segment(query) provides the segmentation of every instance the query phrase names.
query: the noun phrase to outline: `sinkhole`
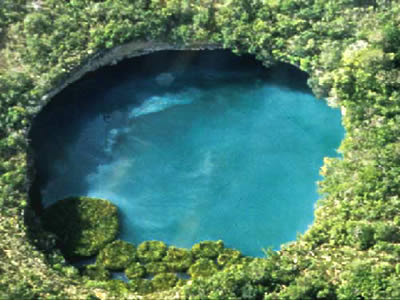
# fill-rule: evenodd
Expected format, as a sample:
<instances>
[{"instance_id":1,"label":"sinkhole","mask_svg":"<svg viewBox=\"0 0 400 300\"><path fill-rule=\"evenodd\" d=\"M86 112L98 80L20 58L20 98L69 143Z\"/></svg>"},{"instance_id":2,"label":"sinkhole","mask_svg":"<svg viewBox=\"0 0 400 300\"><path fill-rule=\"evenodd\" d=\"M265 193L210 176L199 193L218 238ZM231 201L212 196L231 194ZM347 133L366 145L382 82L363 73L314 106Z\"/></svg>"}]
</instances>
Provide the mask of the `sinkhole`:
<instances>
[{"instance_id":1,"label":"sinkhole","mask_svg":"<svg viewBox=\"0 0 400 300\"><path fill-rule=\"evenodd\" d=\"M313 220L314 206L318 197L316 181L320 180L319 171L325 156L338 156L336 150L344 136L340 111L315 98L306 84L307 75L290 65L281 63L267 70L251 56L237 56L227 51L215 50L211 51L165 51L134 58L89 74L54 97L35 119L30 134L36 177L31 196L33 203L40 203L45 207L68 196L87 196L107 199L118 206L121 220L121 230L119 238L136 244L148 240L160 240L172 245L189 248L195 243L205 240L223 240L226 246L240 250L246 255L263 256L262 248L279 249L281 244L295 240L297 233L304 233Z\"/></svg>"}]
</instances>

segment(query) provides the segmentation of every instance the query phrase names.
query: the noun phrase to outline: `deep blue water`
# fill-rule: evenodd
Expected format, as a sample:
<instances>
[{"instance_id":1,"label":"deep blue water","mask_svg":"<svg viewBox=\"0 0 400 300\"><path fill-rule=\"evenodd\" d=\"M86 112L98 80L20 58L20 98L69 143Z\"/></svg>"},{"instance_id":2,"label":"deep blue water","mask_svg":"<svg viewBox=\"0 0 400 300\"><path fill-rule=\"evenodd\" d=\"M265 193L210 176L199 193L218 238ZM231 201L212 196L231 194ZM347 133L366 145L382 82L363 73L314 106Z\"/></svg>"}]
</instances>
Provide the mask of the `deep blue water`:
<instances>
[{"instance_id":1,"label":"deep blue water","mask_svg":"<svg viewBox=\"0 0 400 300\"><path fill-rule=\"evenodd\" d=\"M239 249L248 255L263 256L261 248L270 247L277 249L283 244L295 240L297 233L303 233L312 222L314 205L318 198L316 182L325 156L337 156L336 150L344 136L340 113L314 97L306 86L306 75L290 66L282 64L268 70L248 57L238 57L225 51L207 52L162 52L130 60L114 67L108 67L87 76L64 91L38 116L31 133L32 144L36 153L37 185L44 207L69 195L84 195L108 199L119 206L122 224L121 238L135 243L155 239L183 247L189 247L202 240L224 240L226 246Z\"/></svg>"}]
</instances>

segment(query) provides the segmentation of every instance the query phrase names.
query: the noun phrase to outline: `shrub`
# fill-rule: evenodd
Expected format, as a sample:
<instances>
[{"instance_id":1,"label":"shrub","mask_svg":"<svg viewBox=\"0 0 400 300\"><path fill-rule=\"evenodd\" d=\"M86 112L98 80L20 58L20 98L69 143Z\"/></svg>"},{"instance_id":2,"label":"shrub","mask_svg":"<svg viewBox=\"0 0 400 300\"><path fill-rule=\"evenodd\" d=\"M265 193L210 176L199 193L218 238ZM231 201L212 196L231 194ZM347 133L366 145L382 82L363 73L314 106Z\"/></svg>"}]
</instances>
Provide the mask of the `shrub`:
<instances>
[{"instance_id":1,"label":"shrub","mask_svg":"<svg viewBox=\"0 0 400 300\"><path fill-rule=\"evenodd\" d=\"M196 258L208 258L213 259L217 258L224 248L224 243L221 241L204 241L193 245L192 250L192 252Z\"/></svg>"},{"instance_id":2,"label":"shrub","mask_svg":"<svg viewBox=\"0 0 400 300\"><path fill-rule=\"evenodd\" d=\"M349 240L351 244L355 245L358 249L363 250L365 250L369 248L375 244L375 232L374 228L371 224L364 222L349 222L348 226L349 236Z\"/></svg>"},{"instance_id":3,"label":"shrub","mask_svg":"<svg viewBox=\"0 0 400 300\"><path fill-rule=\"evenodd\" d=\"M129 287L131 290L141 294L145 294L152 293L154 290L154 288L152 280L139 278L135 278L129 282Z\"/></svg>"},{"instance_id":4,"label":"shrub","mask_svg":"<svg viewBox=\"0 0 400 300\"><path fill-rule=\"evenodd\" d=\"M87 277L92 280L103 281L110 279L110 272L103 267L104 266L94 265L88 265L84 267L82 271L82 275Z\"/></svg>"},{"instance_id":5,"label":"shrub","mask_svg":"<svg viewBox=\"0 0 400 300\"><path fill-rule=\"evenodd\" d=\"M217 272L211 276L196 277L190 285L186 285L183 289L185 299L262 299L264 292L259 283L255 283L251 280L250 275L245 266L240 264L235 264L228 268L224 269L223 271Z\"/></svg>"},{"instance_id":6,"label":"shrub","mask_svg":"<svg viewBox=\"0 0 400 300\"><path fill-rule=\"evenodd\" d=\"M146 274L146 269L138 262L132 262L125 271L125 273L129 280L130 279L135 279L144 277Z\"/></svg>"},{"instance_id":7,"label":"shrub","mask_svg":"<svg viewBox=\"0 0 400 300\"><path fill-rule=\"evenodd\" d=\"M169 269L172 271L177 272L183 272L187 271L192 264L193 262L193 256L191 252L189 250L175 247L170 247L167 252L166 256L162 260L167 264Z\"/></svg>"},{"instance_id":8,"label":"shrub","mask_svg":"<svg viewBox=\"0 0 400 300\"><path fill-rule=\"evenodd\" d=\"M363 259L356 259L346 266L347 270L341 274L341 281L337 289L337 294L339 299L399 299L400 295L400 285L394 265L388 263L382 262L377 263L374 259L365 258Z\"/></svg>"},{"instance_id":9,"label":"shrub","mask_svg":"<svg viewBox=\"0 0 400 300\"><path fill-rule=\"evenodd\" d=\"M209 259L203 258L201 258L198 260L190 267L188 272L193 278L198 277L207 277L212 275L216 272L218 271L217 267L213 261Z\"/></svg>"},{"instance_id":10,"label":"shrub","mask_svg":"<svg viewBox=\"0 0 400 300\"><path fill-rule=\"evenodd\" d=\"M155 290L160 291L169 289L173 287L177 284L178 280L178 277L175 275L177 274L169 273L162 273L157 275L152 279L152 283Z\"/></svg>"},{"instance_id":11,"label":"shrub","mask_svg":"<svg viewBox=\"0 0 400 300\"><path fill-rule=\"evenodd\" d=\"M110 270L122 270L128 267L132 262L136 260L137 256L136 253L136 249L134 245L124 241L120 240L116 240L108 245L100 251L97 257L96 262L97 264L101 265Z\"/></svg>"},{"instance_id":12,"label":"shrub","mask_svg":"<svg viewBox=\"0 0 400 300\"><path fill-rule=\"evenodd\" d=\"M145 265L145 270L146 268L147 273L152 274L156 274L163 273L168 271L168 267L166 263L162 262L150 262Z\"/></svg>"},{"instance_id":13,"label":"shrub","mask_svg":"<svg viewBox=\"0 0 400 300\"><path fill-rule=\"evenodd\" d=\"M383 223L378 223L375 227L375 235L374 237L376 241L382 241L398 243L400 240L400 232L397 226L390 224L385 223L381 222Z\"/></svg>"},{"instance_id":14,"label":"shrub","mask_svg":"<svg viewBox=\"0 0 400 300\"><path fill-rule=\"evenodd\" d=\"M109 280L104 287L109 292L114 296L112 297L124 297L130 290L130 285L127 283L123 281L119 280Z\"/></svg>"},{"instance_id":15,"label":"shrub","mask_svg":"<svg viewBox=\"0 0 400 300\"><path fill-rule=\"evenodd\" d=\"M167 248L166 244L160 241L147 241L140 244L137 249L137 253L139 258L142 262L148 262L161 261L164 256L165 256L167 249Z\"/></svg>"},{"instance_id":16,"label":"shrub","mask_svg":"<svg viewBox=\"0 0 400 300\"><path fill-rule=\"evenodd\" d=\"M60 247L64 254L69 257L80 256L90 256L95 254L108 243L115 239L119 226L118 221L117 208L107 200L84 197L70 197L57 202L46 209L42 215L42 219L45 229L49 230L57 236Z\"/></svg>"},{"instance_id":17,"label":"shrub","mask_svg":"<svg viewBox=\"0 0 400 300\"><path fill-rule=\"evenodd\" d=\"M238 262L241 260L242 256L241 252L237 250L226 248L228 249L225 249L218 255L217 262L219 266L224 267L225 267Z\"/></svg>"}]
</instances>

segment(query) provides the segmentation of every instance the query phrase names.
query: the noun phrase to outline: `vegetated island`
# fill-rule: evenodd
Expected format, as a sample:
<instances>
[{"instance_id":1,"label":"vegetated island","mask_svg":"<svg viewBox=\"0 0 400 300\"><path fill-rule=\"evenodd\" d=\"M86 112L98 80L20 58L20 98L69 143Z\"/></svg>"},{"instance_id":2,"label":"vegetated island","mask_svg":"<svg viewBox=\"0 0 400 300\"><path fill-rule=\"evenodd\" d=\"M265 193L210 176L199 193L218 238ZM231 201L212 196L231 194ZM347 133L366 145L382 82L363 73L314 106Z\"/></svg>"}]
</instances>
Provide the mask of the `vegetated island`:
<instances>
[{"instance_id":1,"label":"vegetated island","mask_svg":"<svg viewBox=\"0 0 400 300\"><path fill-rule=\"evenodd\" d=\"M208 45L230 49L236 53L251 53L268 67L276 62L288 62L311 74L309 84L317 97L328 99L328 104L343 107L346 136L340 148L343 158L327 159L321 172L325 179L320 183L321 198L315 213L315 222L306 233L280 251L268 253L268 258L249 261L241 260L208 276L200 276L169 289L179 281L171 272L154 276L155 286L166 290L161 292L152 290L148 297L165 298L277 299L350 298L368 298L395 299L400 297L399 228L400 163L399 120L400 35L399 2L383 0L342 0L336 1L274 0L188 1L134 0L103 1L85 0L55 1L3 0L0 5L0 195L1 211L0 225L2 236L0 243L0 296L7 299L66 298L106 299L111 297L138 298L148 290L116 280L106 280L107 268L88 267L83 274L68 264L56 244L56 237L45 230L29 200L30 182L34 175L27 136L32 119L51 98L77 72L86 72L114 61L109 59L121 45L145 45L120 57L138 55L158 50L154 45L161 43L177 49L202 47ZM115 241L103 248L100 261L113 264L107 253L133 250L132 246L122 245ZM130 274L140 274L146 271L144 263L130 265ZM151 257L160 251L160 244L139 246L148 249ZM206 258L194 270L212 269ZM163 267L158 264L147 268L153 271ZM182 257L182 263L186 256L182 253L170 255Z\"/></svg>"}]
</instances>

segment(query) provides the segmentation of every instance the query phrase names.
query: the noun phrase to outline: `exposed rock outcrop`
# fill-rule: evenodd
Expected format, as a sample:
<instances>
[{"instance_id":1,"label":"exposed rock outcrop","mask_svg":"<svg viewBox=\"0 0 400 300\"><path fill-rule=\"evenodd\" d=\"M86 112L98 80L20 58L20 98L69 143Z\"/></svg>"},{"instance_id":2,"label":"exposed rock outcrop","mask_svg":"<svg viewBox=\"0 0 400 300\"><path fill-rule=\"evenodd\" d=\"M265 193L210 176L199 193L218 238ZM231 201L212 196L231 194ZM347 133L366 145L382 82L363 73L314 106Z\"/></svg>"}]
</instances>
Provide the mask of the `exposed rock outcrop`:
<instances>
[{"instance_id":1,"label":"exposed rock outcrop","mask_svg":"<svg viewBox=\"0 0 400 300\"><path fill-rule=\"evenodd\" d=\"M46 103L53 97L68 86L81 78L88 73L96 70L104 66L117 64L120 60L144 55L159 51L168 50L211 50L222 49L222 45L210 44L175 45L161 42L150 42L152 41L142 42L135 41L117 46L107 51L97 53L85 63L72 72L69 77L60 84L55 87L42 97L42 100Z\"/></svg>"}]
</instances>

